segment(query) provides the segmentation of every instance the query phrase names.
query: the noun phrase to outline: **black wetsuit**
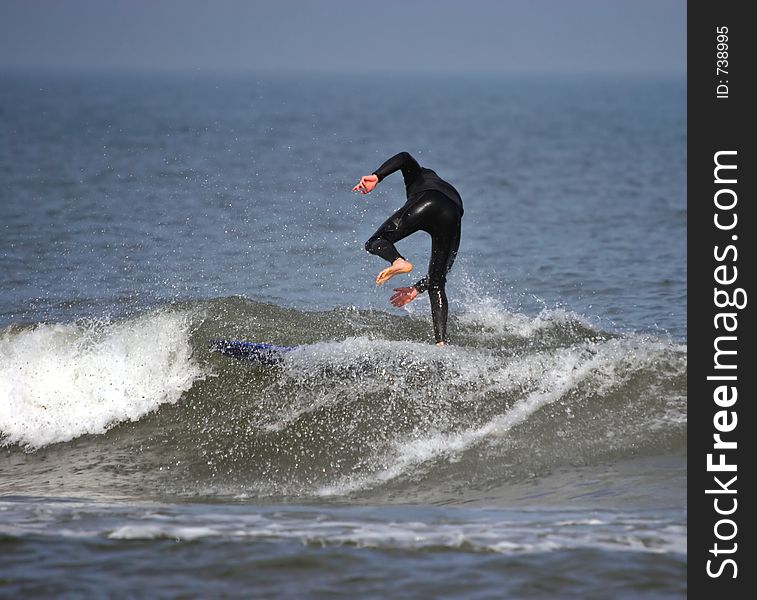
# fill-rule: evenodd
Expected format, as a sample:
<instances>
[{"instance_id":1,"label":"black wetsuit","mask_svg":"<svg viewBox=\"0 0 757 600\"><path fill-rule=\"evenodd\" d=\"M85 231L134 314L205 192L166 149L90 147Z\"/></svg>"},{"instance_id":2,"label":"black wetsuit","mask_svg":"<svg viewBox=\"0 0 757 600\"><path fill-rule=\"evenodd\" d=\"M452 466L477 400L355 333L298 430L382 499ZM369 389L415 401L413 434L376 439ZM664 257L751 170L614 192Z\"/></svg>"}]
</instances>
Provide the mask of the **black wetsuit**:
<instances>
[{"instance_id":1,"label":"black wetsuit","mask_svg":"<svg viewBox=\"0 0 757 600\"><path fill-rule=\"evenodd\" d=\"M406 188L407 202L386 221L366 243L365 247L368 252L379 256L391 263L401 256L393 244L419 230L429 233L432 238L431 256L427 275L413 285L419 293L429 292L435 338L437 342L446 341L446 328L448 312L448 304L445 291L446 275L451 269L459 247L463 206L462 200L456 189L437 175L433 170L421 167L409 153L403 151L389 159L374 172L380 181L398 170L402 171Z\"/></svg>"}]
</instances>

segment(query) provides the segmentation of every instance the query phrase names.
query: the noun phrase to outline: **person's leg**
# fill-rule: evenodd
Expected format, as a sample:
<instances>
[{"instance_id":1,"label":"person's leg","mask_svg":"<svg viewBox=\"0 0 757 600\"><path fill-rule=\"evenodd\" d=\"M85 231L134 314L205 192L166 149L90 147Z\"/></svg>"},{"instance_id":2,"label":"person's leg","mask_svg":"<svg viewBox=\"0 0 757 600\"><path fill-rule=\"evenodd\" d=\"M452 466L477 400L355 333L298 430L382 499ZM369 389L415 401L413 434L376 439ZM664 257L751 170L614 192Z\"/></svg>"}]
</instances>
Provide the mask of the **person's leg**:
<instances>
[{"instance_id":1,"label":"person's leg","mask_svg":"<svg viewBox=\"0 0 757 600\"><path fill-rule=\"evenodd\" d=\"M365 250L370 253L378 256L391 263L402 257L394 245L394 241L400 241L394 239L393 230L383 231L383 226L365 243Z\"/></svg>"},{"instance_id":2,"label":"person's leg","mask_svg":"<svg viewBox=\"0 0 757 600\"><path fill-rule=\"evenodd\" d=\"M365 250L386 260L392 264L380 272L376 279L377 284L382 284L395 275L410 272L414 266L398 252L394 244L419 230L423 220L422 213L414 209L419 202L414 202L405 205L384 222L365 244Z\"/></svg>"},{"instance_id":3,"label":"person's leg","mask_svg":"<svg viewBox=\"0 0 757 600\"><path fill-rule=\"evenodd\" d=\"M450 247L450 237L438 235L432 237L432 247L428 278L428 289L434 333L436 343L440 345L446 342L446 328L448 316L448 302L446 294L446 266L448 262Z\"/></svg>"},{"instance_id":4,"label":"person's leg","mask_svg":"<svg viewBox=\"0 0 757 600\"><path fill-rule=\"evenodd\" d=\"M458 209L450 201L438 207L432 235L432 246L428 274L428 290L431 309L435 340L438 346L446 343L446 332L448 316L448 302L446 294L446 275L452 268L460 244L461 222Z\"/></svg>"},{"instance_id":5,"label":"person's leg","mask_svg":"<svg viewBox=\"0 0 757 600\"><path fill-rule=\"evenodd\" d=\"M459 248L461 233L461 219L458 218L451 237L450 247L449 247L445 270L445 277L450 271L454 263Z\"/></svg>"}]
</instances>

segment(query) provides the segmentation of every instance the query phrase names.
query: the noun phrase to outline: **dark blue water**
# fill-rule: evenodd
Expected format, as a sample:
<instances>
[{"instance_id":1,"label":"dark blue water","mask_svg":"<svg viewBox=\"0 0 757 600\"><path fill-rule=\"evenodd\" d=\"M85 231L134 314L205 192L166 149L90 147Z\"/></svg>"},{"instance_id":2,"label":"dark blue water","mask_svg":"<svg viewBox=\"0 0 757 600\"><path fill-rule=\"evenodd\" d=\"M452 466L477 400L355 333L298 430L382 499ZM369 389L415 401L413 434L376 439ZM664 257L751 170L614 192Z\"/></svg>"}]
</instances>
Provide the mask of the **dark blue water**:
<instances>
[{"instance_id":1,"label":"dark blue water","mask_svg":"<svg viewBox=\"0 0 757 600\"><path fill-rule=\"evenodd\" d=\"M140 595L130 577L138 575L155 597L202 595L313 597L502 597L683 597L686 592L686 124L684 80L287 76L106 73L4 73L0 81L0 478L0 590L11 595ZM350 192L357 180L403 149L458 187L466 206L459 257L448 279L451 347L434 349L425 297L398 311L387 304L392 287L416 281L416 272L378 288L372 281L384 264L363 250L364 241L405 198L400 174L385 179L368 197ZM299 347L275 369L246 365L209 353L207 339L233 337ZM398 245L422 275L429 254L429 238L421 232Z\"/></svg>"}]
</instances>

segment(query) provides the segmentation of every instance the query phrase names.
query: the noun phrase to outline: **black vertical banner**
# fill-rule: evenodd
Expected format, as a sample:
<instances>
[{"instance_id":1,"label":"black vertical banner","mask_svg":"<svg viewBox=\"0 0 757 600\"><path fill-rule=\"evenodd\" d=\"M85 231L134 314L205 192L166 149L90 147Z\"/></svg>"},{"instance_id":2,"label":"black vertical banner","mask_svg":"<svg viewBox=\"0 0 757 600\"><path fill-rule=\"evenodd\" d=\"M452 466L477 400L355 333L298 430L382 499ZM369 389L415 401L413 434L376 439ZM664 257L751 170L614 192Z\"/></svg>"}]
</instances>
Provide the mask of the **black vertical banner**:
<instances>
[{"instance_id":1,"label":"black vertical banner","mask_svg":"<svg viewBox=\"0 0 757 600\"><path fill-rule=\"evenodd\" d=\"M755 25L746 14L751 3L734 0L688 2L688 153L688 474L688 586L690 597L703 597L754 598L757 593L757 535L754 526L757 450L757 428L755 382L757 370L752 346L757 345L753 314L757 301L755 281L755 181L757 174L754 133L757 108L754 79L757 50Z\"/></svg>"}]
</instances>

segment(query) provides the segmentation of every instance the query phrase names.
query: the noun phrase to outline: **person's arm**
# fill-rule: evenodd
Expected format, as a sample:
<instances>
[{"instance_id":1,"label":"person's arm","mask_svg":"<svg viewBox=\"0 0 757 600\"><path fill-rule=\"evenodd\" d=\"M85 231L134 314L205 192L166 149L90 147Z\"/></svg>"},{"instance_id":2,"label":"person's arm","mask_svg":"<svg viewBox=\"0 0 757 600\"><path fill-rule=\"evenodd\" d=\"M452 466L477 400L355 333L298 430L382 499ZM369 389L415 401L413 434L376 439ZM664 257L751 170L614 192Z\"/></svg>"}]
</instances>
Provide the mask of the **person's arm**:
<instances>
[{"instance_id":1,"label":"person's arm","mask_svg":"<svg viewBox=\"0 0 757 600\"><path fill-rule=\"evenodd\" d=\"M418 294L422 294L428 290L428 277L425 276L411 286L417 290Z\"/></svg>"},{"instance_id":2,"label":"person's arm","mask_svg":"<svg viewBox=\"0 0 757 600\"><path fill-rule=\"evenodd\" d=\"M357 191L363 194L367 194L371 192L379 182L396 171L401 170L403 174L405 185L408 186L421 174L421 167L413 157L407 152L400 152L386 161L375 171L370 175L361 177L361 180L352 189L352 191Z\"/></svg>"},{"instance_id":3,"label":"person's arm","mask_svg":"<svg viewBox=\"0 0 757 600\"><path fill-rule=\"evenodd\" d=\"M406 186L409 184L421 173L421 168L417 161L407 152L400 152L383 163L378 169L372 173L378 177L378 182L382 181L387 176L399 170L402 171Z\"/></svg>"}]
</instances>

